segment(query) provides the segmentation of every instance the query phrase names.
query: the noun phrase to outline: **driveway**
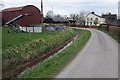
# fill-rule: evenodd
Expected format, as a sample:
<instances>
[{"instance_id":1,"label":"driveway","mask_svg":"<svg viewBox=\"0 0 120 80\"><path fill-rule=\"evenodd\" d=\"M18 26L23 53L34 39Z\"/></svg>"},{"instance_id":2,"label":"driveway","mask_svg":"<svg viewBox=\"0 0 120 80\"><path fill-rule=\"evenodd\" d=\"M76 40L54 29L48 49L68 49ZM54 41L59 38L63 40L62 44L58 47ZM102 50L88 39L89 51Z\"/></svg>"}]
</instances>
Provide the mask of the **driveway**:
<instances>
[{"instance_id":1,"label":"driveway","mask_svg":"<svg viewBox=\"0 0 120 80\"><path fill-rule=\"evenodd\" d=\"M106 34L102 32L95 29L87 29L90 30L92 33L91 37L85 46L76 56L67 66L63 69L62 70L57 76L54 77L57 78L118 78L118 42L117 42L109 36Z\"/></svg>"}]
</instances>

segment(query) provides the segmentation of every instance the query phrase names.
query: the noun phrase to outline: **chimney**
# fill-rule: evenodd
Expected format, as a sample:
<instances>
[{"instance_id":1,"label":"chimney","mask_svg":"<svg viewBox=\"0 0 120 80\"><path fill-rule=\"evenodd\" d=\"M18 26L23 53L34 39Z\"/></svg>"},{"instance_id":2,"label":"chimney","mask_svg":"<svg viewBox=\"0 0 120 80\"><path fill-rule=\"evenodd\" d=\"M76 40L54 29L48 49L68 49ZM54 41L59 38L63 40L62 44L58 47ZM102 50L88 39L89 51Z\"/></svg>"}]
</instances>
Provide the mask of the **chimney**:
<instances>
[{"instance_id":1,"label":"chimney","mask_svg":"<svg viewBox=\"0 0 120 80\"><path fill-rule=\"evenodd\" d=\"M108 14L111 15L111 13Z\"/></svg>"},{"instance_id":2,"label":"chimney","mask_svg":"<svg viewBox=\"0 0 120 80\"><path fill-rule=\"evenodd\" d=\"M95 14L95 12L91 12L91 14Z\"/></svg>"}]
</instances>

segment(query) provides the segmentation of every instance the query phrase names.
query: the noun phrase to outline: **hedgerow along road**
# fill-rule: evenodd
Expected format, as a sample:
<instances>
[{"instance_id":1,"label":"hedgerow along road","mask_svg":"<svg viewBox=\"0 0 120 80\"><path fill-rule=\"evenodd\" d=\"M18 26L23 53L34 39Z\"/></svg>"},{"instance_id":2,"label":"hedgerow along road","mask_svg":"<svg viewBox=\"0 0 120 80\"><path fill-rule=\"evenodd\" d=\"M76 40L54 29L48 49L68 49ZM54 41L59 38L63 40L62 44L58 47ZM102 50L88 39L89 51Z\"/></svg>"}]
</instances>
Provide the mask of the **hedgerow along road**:
<instances>
[{"instance_id":1,"label":"hedgerow along road","mask_svg":"<svg viewBox=\"0 0 120 80\"><path fill-rule=\"evenodd\" d=\"M118 47L119 45L117 41L116 41L106 34L102 32L95 29L88 29L86 30L90 30L92 34L89 40L82 50L78 53L70 63L64 68L63 68L59 74L54 77L57 78L118 78Z\"/></svg>"}]
</instances>

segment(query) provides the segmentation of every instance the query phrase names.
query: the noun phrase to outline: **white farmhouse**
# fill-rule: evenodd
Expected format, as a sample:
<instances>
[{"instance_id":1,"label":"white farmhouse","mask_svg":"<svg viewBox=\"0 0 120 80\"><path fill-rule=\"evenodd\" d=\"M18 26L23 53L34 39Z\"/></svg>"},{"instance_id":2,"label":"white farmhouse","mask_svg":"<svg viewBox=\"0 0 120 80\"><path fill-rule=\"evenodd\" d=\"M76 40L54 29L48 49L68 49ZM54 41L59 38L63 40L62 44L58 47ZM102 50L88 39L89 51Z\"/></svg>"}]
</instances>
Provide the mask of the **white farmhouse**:
<instances>
[{"instance_id":1,"label":"white farmhouse","mask_svg":"<svg viewBox=\"0 0 120 80\"><path fill-rule=\"evenodd\" d=\"M97 15L93 12L92 12L88 14L85 19L85 25L94 25L98 26L103 23L105 23L105 19L98 15Z\"/></svg>"}]
</instances>

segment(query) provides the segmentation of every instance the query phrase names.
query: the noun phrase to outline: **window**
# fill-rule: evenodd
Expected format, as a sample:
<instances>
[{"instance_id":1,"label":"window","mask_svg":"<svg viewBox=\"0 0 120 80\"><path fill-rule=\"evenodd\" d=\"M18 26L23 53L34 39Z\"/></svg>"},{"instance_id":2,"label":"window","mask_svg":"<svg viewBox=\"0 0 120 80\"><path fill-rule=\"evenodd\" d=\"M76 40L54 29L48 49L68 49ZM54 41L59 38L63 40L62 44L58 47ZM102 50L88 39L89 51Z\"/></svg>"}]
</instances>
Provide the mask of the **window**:
<instances>
[{"instance_id":1,"label":"window","mask_svg":"<svg viewBox=\"0 0 120 80\"><path fill-rule=\"evenodd\" d=\"M89 20L89 18L86 19Z\"/></svg>"},{"instance_id":2,"label":"window","mask_svg":"<svg viewBox=\"0 0 120 80\"><path fill-rule=\"evenodd\" d=\"M95 19L98 21L98 18Z\"/></svg>"},{"instance_id":3,"label":"window","mask_svg":"<svg viewBox=\"0 0 120 80\"><path fill-rule=\"evenodd\" d=\"M92 17L91 20L93 20Z\"/></svg>"},{"instance_id":4,"label":"window","mask_svg":"<svg viewBox=\"0 0 120 80\"><path fill-rule=\"evenodd\" d=\"M87 25L89 25L89 22L87 22Z\"/></svg>"},{"instance_id":5,"label":"window","mask_svg":"<svg viewBox=\"0 0 120 80\"><path fill-rule=\"evenodd\" d=\"M92 25L92 22L90 22L90 25Z\"/></svg>"}]
</instances>

